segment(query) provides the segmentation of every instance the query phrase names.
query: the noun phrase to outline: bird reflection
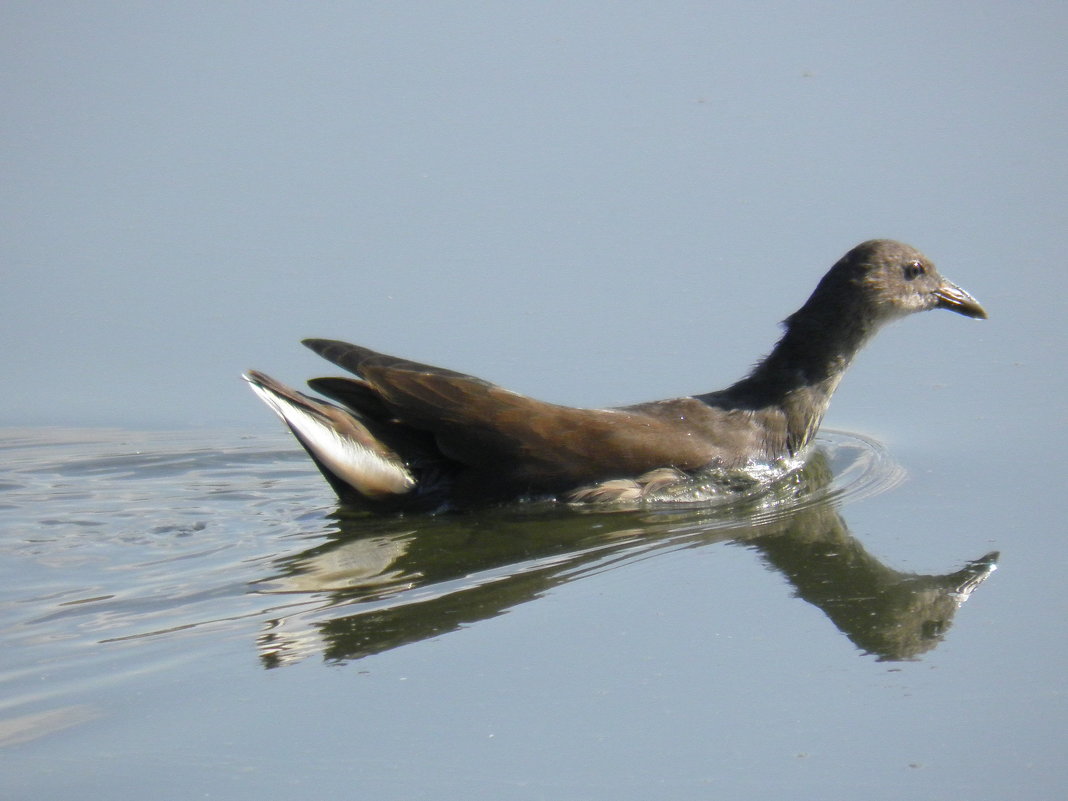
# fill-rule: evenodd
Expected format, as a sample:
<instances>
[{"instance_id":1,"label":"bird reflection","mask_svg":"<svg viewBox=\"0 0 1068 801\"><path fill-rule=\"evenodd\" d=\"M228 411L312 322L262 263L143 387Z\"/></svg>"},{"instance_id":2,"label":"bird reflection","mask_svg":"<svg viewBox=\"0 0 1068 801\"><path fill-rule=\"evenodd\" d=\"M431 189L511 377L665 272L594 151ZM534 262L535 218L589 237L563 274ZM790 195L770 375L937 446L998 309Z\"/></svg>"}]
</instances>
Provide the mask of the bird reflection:
<instances>
[{"instance_id":1,"label":"bird reflection","mask_svg":"<svg viewBox=\"0 0 1068 801\"><path fill-rule=\"evenodd\" d=\"M576 512L534 505L472 515L387 519L336 513L328 542L276 562L278 573L255 584L255 591L278 598L258 644L264 667L276 667L319 654L332 663L354 660L443 634L498 615L519 604L537 599L555 586L657 550L731 542L743 544L791 582L797 597L820 608L835 626L861 650L883 660L911 660L939 645L960 606L996 567L996 551L969 562L962 569L943 575L904 574L878 561L852 536L838 510L828 458L817 450L804 467L763 495L738 498L719 506L664 510L648 509L625 512Z\"/></svg>"}]
</instances>

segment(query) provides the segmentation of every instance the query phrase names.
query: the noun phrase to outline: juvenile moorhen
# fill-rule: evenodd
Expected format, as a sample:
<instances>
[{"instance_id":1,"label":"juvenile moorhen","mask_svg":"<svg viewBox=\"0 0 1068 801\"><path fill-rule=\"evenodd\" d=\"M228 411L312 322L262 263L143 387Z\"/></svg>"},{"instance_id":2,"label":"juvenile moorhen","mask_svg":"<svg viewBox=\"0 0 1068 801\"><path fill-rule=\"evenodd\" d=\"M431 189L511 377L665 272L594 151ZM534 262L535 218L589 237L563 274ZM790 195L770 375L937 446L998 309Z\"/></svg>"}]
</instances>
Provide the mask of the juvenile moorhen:
<instances>
[{"instance_id":1,"label":"juvenile moorhen","mask_svg":"<svg viewBox=\"0 0 1068 801\"><path fill-rule=\"evenodd\" d=\"M359 377L312 379L308 385L340 406L300 393L255 370L244 376L258 395L284 420L345 504L381 511L456 509L523 498L551 497L570 502L630 502L671 497L670 488L698 477L742 471L783 470L798 465L819 426L833 392L857 352L884 323L914 312L942 308L973 318L986 318L986 312L970 294L940 276L931 262L915 248L890 240L872 240L856 246L831 268L802 307L784 321L784 336L748 376L721 391L610 409L578 409L527 398L471 376L386 355L355 345L320 338L303 341L313 351Z\"/></svg>"}]
</instances>

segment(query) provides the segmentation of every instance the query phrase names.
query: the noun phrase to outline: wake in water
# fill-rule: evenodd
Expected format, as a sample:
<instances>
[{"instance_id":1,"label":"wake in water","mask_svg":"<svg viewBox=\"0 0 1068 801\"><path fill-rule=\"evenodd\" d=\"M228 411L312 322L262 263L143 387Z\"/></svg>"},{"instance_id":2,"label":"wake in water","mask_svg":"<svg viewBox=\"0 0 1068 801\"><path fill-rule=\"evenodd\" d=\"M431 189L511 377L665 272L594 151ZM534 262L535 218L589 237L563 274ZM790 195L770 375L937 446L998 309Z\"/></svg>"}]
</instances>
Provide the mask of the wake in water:
<instances>
[{"instance_id":1,"label":"wake in water","mask_svg":"<svg viewBox=\"0 0 1068 801\"><path fill-rule=\"evenodd\" d=\"M665 553L717 543L742 543L792 583L801 597L819 606L860 649L887 659L912 658L940 642L960 603L994 567L990 554L947 576L901 574L875 560L851 535L838 509L898 485L904 472L876 442L854 435L823 431L807 464L772 481L718 494L716 503L648 504L633 510L575 509L533 502L463 515L375 518L338 509L305 457L284 438L248 439L228 434L33 430L7 433L1 438L0 513L3 557L18 578L1 591L9 603L0 617L0 643L15 662L54 658L71 639L103 643L159 642L222 632L242 632L256 642L264 666L283 665L317 653L342 662L443 633L536 599L553 587Z\"/></svg>"}]
</instances>

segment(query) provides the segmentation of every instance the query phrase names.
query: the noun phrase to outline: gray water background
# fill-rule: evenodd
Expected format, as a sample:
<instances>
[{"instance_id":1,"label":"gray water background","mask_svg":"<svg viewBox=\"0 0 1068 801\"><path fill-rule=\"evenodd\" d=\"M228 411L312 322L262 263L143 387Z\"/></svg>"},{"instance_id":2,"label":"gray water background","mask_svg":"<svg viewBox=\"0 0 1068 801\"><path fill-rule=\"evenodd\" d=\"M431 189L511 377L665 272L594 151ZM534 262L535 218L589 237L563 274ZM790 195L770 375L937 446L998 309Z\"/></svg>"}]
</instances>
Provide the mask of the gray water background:
<instances>
[{"instance_id":1,"label":"gray water background","mask_svg":"<svg viewBox=\"0 0 1068 801\"><path fill-rule=\"evenodd\" d=\"M499 4L8 4L0 9L2 222L0 311L4 496L0 519L5 698L0 723L5 792L15 798L251 797L302 794L392 798L1063 798L1066 549L1059 514L1064 438L1065 8L1059 4ZM995 549L1000 564L931 649L903 661L864 650L758 546L729 544L708 521L490 520L421 524L465 558L494 537L533 538L529 565L517 553L425 585L389 574L389 592L432 594L448 623L362 653L338 604L392 603L327 584L281 587L262 583L311 571L306 560L336 543L370 541L381 568L411 543L403 526L337 522L328 489L236 375L253 366L294 383L328 369L296 343L303 336L338 337L482 376L549 401L602 406L715 389L738 377L776 338L776 327L848 246L881 235L916 244L990 309L983 324L940 312L910 319L879 335L846 377L825 424L878 442L878 491L845 494L831 510L875 561L905 574L944 575ZM494 582L504 591L479 614L460 600Z\"/></svg>"}]
</instances>

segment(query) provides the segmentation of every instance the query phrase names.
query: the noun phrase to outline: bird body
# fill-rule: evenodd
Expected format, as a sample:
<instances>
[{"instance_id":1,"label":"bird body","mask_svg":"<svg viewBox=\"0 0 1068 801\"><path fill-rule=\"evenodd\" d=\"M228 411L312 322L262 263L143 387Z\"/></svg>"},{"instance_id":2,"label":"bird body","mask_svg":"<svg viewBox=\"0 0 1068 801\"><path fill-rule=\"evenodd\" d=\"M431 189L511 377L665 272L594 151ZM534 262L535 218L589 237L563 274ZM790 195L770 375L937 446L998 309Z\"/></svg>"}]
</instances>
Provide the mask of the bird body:
<instances>
[{"instance_id":1,"label":"bird body","mask_svg":"<svg viewBox=\"0 0 1068 801\"><path fill-rule=\"evenodd\" d=\"M914 248L889 240L872 240L852 249L826 274L806 303L785 321L785 335L748 376L721 391L609 409L576 409L525 397L475 377L378 353L366 348L334 340L310 339L303 344L358 378L314 378L308 385L341 406L300 393L255 370L245 375L254 390L285 421L345 503L381 511L459 508L529 497L554 497L573 502L635 501L663 497L665 490L715 473L757 472L799 464L847 367L865 342L887 321L918 311L943 307L970 317L985 318L986 312L968 293L941 277L930 262Z\"/></svg>"}]
</instances>

